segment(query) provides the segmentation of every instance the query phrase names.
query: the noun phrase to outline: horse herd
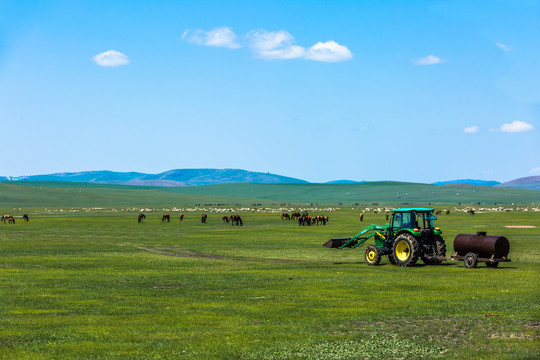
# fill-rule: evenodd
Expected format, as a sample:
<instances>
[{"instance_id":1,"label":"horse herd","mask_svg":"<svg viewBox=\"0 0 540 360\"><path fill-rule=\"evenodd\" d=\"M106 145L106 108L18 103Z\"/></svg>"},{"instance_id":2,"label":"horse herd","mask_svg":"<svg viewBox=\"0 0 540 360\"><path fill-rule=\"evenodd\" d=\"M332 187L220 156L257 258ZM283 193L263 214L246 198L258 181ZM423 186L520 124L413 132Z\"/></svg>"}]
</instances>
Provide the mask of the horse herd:
<instances>
[{"instance_id":1,"label":"horse herd","mask_svg":"<svg viewBox=\"0 0 540 360\"><path fill-rule=\"evenodd\" d=\"M306 212L301 213L297 212L293 212L290 216L288 213L281 213L281 220L297 220L300 226L321 225L319 224L326 225L329 220L328 216L323 215L311 216ZM235 214L230 216L222 216L222 223L231 223L231 225L243 226L243 221L240 215ZM162 222L170 222L171 217L169 213L165 213L162 217ZM143 223L147 216L141 212L138 216L138 223ZM206 224L209 217L205 212L201 216L201 223ZM185 214L181 213L178 218L180 222L182 222Z\"/></svg>"},{"instance_id":2,"label":"horse herd","mask_svg":"<svg viewBox=\"0 0 540 360\"><path fill-rule=\"evenodd\" d=\"M222 216L222 222L227 223L231 222L232 225L242 226L243 222L240 216L238 215L231 215L230 217L226 216ZM165 213L162 217L162 222L170 222L171 217L169 213ZM146 218L146 215L142 213L141 212L138 216L138 223L143 223ZM206 214L202 214L201 217L201 223L207 223L208 215ZM184 214L180 213L178 218L180 222L182 222L184 218Z\"/></svg>"},{"instance_id":3,"label":"horse herd","mask_svg":"<svg viewBox=\"0 0 540 360\"><path fill-rule=\"evenodd\" d=\"M328 216L322 215L310 216L306 210L302 213L298 212L292 212L290 215L285 212L281 213L281 220L296 220L300 226L310 226L315 224L318 226L319 224L326 225L329 220ZM239 215L232 215L230 216L223 216L222 219L223 223L231 223L231 225L243 226L243 221ZM15 217L12 215L3 215L1 219L4 223L15 224ZM147 216L141 212L138 216L138 223L143 223ZM162 222L170 222L170 213L165 213L162 217ZM201 214L201 223L207 223L208 214ZM28 215L23 213L22 218L25 221L29 221ZM178 218L181 223L184 217L184 213L180 213ZM475 214L474 210L470 209L466 212L471 215ZM364 218L364 213L360 213L360 221L363 222ZM450 210L444 210L446 215L450 215ZM437 215L441 214L441 210L438 210L434 213ZM388 219L388 212L387 214L387 221ZM377 211L373 212L377 214Z\"/></svg>"},{"instance_id":4,"label":"horse herd","mask_svg":"<svg viewBox=\"0 0 540 360\"><path fill-rule=\"evenodd\" d=\"M4 224L7 222L9 224L15 224L15 217L12 215L3 215L1 220L5 223ZM29 221L28 215L23 213L22 218L25 221Z\"/></svg>"},{"instance_id":5,"label":"horse herd","mask_svg":"<svg viewBox=\"0 0 540 360\"><path fill-rule=\"evenodd\" d=\"M281 220L296 220L299 226L310 226L316 224L317 226L320 224L325 225L329 220L328 216L322 215L313 216L309 216L308 212L304 211L302 214L298 212L294 212L290 215L287 213L281 213Z\"/></svg>"}]
</instances>

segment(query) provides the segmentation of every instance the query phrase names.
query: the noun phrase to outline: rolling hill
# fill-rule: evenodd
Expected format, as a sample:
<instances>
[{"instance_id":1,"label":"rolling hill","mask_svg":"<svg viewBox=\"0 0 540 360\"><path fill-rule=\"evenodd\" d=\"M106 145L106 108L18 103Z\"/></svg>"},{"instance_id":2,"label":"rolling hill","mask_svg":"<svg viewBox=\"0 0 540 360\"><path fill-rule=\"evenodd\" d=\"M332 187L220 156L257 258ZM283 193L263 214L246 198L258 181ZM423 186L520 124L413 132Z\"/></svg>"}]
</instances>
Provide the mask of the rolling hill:
<instances>
[{"instance_id":1,"label":"rolling hill","mask_svg":"<svg viewBox=\"0 0 540 360\"><path fill-rule=\"evenodd\" d=\"M433 183L433 185L437 185L458 184L478 185L482 186L494 186L502 183L495 181L476 180L474 179L457 179L459 180L441 181Z\"/></svg>"},{"instance_id":2,"label":"rolling hill","mask_svg":"<svg viewBox=\"0 0 540 360\"><path fill-rule=\"evenodd\" d=\"M196 186L226 183L242 183L246 182L261 183L307 183L307 181L279 175L249 171L237 169L175 169L156 174L151 174L132 172L94 171L87 171L71 173L59 173L44 175L21 176L18 181L50 181L83 182L102 184L132 185L139 186L160 186L173 187Z\"/></svg>"},{"instance_id":3,"label":"rolling hill","mask_svg":"<svg viewBox=\"0 0 540 360\"><path fill-rule=\"evenodd\" d=\"M378 203L390 206L397 206L421 204L425 205L448 204L453 205L477 203L490 205L499 204L528 204L540 202L540 192L527 190L458 184L440 185L394 182L371 182L348 184L320 184L298 183L265 184L245 183L222 184L191 187L166 187L132 186L88 183L24 181L20 182L0 182L0 207L6 209L31 208L108 207L118 208L127 207L170 207L223 205L264 206L285 204L292 206L358 206Z\"/></svg>"},{"instance_id":4,"label":"rolling hill","mask_svg":"<svg viewBox=\"0 0 540 360\"><path fill-rule=\"evenodd\" d=\"M532 176L528 177L525 177L517 179L500 184L495 186L506 188L524 189L531 190L535 190L540 191L540 176Z\"/></svg>"},{"instance_id":5,"label":"rolling hill","mask_svg":"<svg viewBox=\"0 0 540 360\"><path fill-rule=\"evenodd\" d=\"M16 178L0 177L0 180L16 180L24 182L40 181L73 182L138 186L161 187L188 187L221 184L238 183L279 184L285 183L296 184L308 184L309 182L300 179L268 173L255 172L238 169L175 169L156 174L151 174L136 172L90 171L23 176ZM517 179L503 183L492 181L464 179L436 182L432 184L440 186L449 185L475 185L489 187L494 186L498 187L531 190L540 190L540 176L533 176ZM364 183L366 181L334 180L324 184L340 185Z\"/></svg>"}]
</instances>

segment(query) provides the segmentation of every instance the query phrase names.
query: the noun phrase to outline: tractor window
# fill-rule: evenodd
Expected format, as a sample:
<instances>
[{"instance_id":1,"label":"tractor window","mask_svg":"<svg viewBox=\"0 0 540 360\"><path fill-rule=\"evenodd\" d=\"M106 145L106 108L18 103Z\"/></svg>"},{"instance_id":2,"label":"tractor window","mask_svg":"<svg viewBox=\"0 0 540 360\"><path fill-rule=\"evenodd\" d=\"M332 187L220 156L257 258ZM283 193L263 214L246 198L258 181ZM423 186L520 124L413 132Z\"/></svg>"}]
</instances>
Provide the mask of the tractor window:
<instances>
[{"instance_id":1,"label":"tractor window","mask_svg":"<svg viewBox=\"0 0 540 360\"><path fill-rule=\"evenodd\" d=\"M393 223L393 227L396 231L400 229L401 229L402 219L402 213L394 213Z\"/></svg>"},{"instance_id":2,"label":"tractor window","mask_svg":"<svg viewBox=\"0 0 540 360\"><path fill-rule=\"evenodd\" d=\"M411 229L416 227L416 223L415 218L413 213L406 212L400 213L402 212L398 213L395 213L394 216L393 223L393 227L394 231L398 231L398 230L406 228L410 228Z\"/></svg>"},{"instance_id":3,"label":"tractor window","mask_svg":"<svg viewBox=\"0 0 540 360\"><path fill-rule=\"evenodd\" d=\"M416 226L416 222L414 218L413 213L403 213L403 217L402 228L415 228Z\"/></svg>"},{"instance_id":4,"label":"tractor window","mask_svg":"<svg viewBox=\"0 0 540 360\"><path fill-rule=\"evenodd\" d=\"M417 221L419 226L423 228L431 229L435 227L433 222L436 218L430 213L426 212L421 212L423 213L417 213Z\"/></svg>"}]
</instances>

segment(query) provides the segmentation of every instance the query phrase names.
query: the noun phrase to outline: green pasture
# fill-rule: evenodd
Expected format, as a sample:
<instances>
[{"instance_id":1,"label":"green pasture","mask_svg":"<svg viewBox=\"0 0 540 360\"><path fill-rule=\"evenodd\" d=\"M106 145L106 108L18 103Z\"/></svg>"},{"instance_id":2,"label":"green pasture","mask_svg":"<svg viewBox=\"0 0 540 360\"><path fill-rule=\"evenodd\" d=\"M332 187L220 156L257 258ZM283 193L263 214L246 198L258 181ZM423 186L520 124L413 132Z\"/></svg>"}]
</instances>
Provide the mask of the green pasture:
<instances>
[{"instance_id":1,"label":"green pasture","mask_svg":"<svg viewBox=\"0 0 540 360\"><path fill-rule=\"evenodd\" d=\"M295 206L310 206L314 205L327 206L363 206L378 203L399 206L422 204L459 206L473 203L484 205L540 204L540 191L514 189L458 184L441 185L395 182L372 182L349 184L267 184L237 183L190 187L145 187L64 182L21 181L19 182L0 182L0 207L6 208L57 207L106 207L119 209L129 207L178 207L198 205L211 205L274 206L284 204Z\"/></svg>"},{"instance_id":2,"label":"green pasture","mask_svg":"<svg viewBox=\"0 0 540 360\"><path fill-rule=\"evenodd\" d=\"M328 238L352 236L371 223L384 224L385 214L366 213L363 224L359 220L359 209L343 208L338 211L312 213L328 215L331 221L325 226L300 227L295 222L282 221L278 212L239 212L245 222L242 227L223 224L220 213L209 212L208 224L200 224L200 212L186 212L182 224L177 219L178 213L171 213L171 223L161 223L162 211L148 213L144 223L137 224L137 213L117 211L108 208L97 210L53 211L37 208L0 210L18 216L27 211L31 221L0 225L0 359L419 359L454 359L463 357L477 359L532 359L540 357L539 331L540 327L540 212L514 212L440 215L439 222L451 256L453 238L459 233L475 233L480 230L492 235L505 235L510 241L510 263L503 263L494 269L481 264L475 269L466 269L461 262L446 262L440 266L419 266L404 268L390 265L386 257L378 267L367 266L363 260L363 248L341 250L321 246ZM533 226L537 228L510 228L506 226Z\"/></svg>"}]
</instances>

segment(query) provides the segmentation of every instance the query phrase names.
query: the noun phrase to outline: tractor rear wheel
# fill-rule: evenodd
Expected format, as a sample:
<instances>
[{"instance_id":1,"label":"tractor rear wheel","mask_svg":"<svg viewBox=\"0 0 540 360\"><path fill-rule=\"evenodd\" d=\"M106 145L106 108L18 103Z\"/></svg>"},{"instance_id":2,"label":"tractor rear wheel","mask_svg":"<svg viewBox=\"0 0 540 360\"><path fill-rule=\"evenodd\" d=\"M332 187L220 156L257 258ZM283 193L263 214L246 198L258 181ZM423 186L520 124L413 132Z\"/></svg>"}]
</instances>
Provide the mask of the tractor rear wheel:
<instances>
[{"instance_id":1,"label":"tractor rear wheel","mask_svg":"<svg viewBox=\"0 0 540 360\"><path fill-rule=\"evenodd\" d=\"M414 265L417 261L419 256L420 251L418 242L415 237L408 233L402 233L396 237L394 242L392 254L396 261L399 266L410 266Z\"/></svg>"},{"instance_id":2,"label":"tractor rear wheel","mask_svg":"<svg viewBox=\"0 0 540 360\"><path fill-rule=\"evenodd\" d=\"M380 251L378 247L374 245L370 245L366 248L364 256L365 255L366 264L371 265L377 265L380 263L381 259L381 255Z\"/></svg>"},{"instance_id":3,"label":"tractor rear wheel","mask_svg":"<svg viewBox=\"0 0 540 360\"><path fill-rule=\"evenodd\" d=\"M440 265L442 262L441 257L445 257L446 255L446 247L444 239L440 236L434 236L433 239L433 248L434 254L432 255L436 256L436 258L432 258L422 257L422 261L427 265Z\"/></svg>"}]
</instances>

